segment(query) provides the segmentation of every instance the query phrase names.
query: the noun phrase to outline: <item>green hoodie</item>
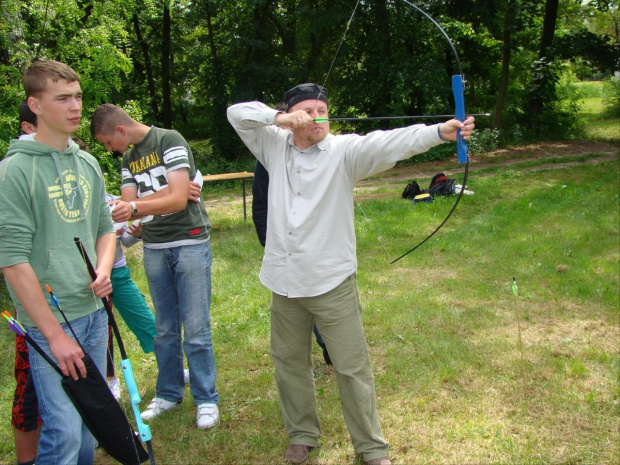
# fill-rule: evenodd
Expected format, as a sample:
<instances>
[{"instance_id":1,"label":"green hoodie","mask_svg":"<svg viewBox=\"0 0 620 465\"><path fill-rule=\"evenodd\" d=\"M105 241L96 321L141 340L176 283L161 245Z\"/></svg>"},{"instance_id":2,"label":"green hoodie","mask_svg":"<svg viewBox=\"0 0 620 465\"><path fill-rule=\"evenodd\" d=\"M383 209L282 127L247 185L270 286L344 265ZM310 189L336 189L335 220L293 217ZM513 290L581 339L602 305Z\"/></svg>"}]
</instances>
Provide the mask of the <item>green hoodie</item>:
<instances>
[{"instance_id":1,"label":"green hoodie","mask_svg":"<svg viewBox=\"0 0 620 465\"><path fill-rule=\"evenodd\" d=\"M74 242L74 237L80 238L95 267L96 261L95 243L99 237L114 231L109 209L105 201L105 185L99 165L94 157L83 151L71 140L65 152L59 152L51 147L31 140L12 140L5 158L0 162L0 268L28 262L32 267L38 279L45 297L50 297L44 285L49 285L60 302L60 306L70 321L89 314L102 306L100 299L95 299L93 292L88 289L90 279L83 260ZM9 293L19 312L19 318L26 326L34 326L9 285ZM65 321L50 302L50 307L60 323Z\"/></svg>"}]
</instances>

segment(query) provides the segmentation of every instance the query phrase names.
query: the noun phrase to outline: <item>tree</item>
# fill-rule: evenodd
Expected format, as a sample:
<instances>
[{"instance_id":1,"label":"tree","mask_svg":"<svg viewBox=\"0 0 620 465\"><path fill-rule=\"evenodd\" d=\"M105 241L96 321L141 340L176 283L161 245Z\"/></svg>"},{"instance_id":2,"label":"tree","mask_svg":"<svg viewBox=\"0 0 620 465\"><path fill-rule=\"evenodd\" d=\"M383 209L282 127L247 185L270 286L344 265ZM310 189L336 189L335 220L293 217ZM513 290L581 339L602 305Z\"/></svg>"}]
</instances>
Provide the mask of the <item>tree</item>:
<instances>
[{"instance_id":1,"label":"tree","mask_svg":"<svg viewBox=\"0 0 620 465\"><path fill-rule=\"evenodd\" d=\"M532 116L541 115L543 111L543 104L545 99L552 97L557 80L557 76L550 67L552 59L548 54L553 42L558 9L558 0L546 0L542 34L538 59L535 66L530 103L530 113ZM537 120L534 117L532 121Z\"/></svg>"},{"instance_id":2,"label":"tree","mask_svg":"<svg viewBox=\"0 0 620 465\"><path fill-rule=\"evenodd\" d=\"M161 59L162 81L163 109L162 119L164 128L172 129L172 124L171 81L171 28L170 5L170 0L164 0L163 5L162 38L162 54Z\"/></svg>"},{"instance_id":3,"label":"tree","mask_svg":"<svg viewBox=\"0 0 620 465\"><path fill-rule=\"evenodd\" d=\"M144 37L141 29L139 16L136 10L138 9L139 2L131 16L131 19L136 40L141 50L144 62L144 67L139 60L134 60L134 71L139 77L145 72L148 85L148 89L150 98L150 105L153 113L157 119L160 115L155 86L155 82L153 74L153 68L150 56L150 49L148 41Z\"/></svg>"},{"instance_id":4,"label":"tree","mask_svg":"<svg viewBox=\"0 0 620 465\"><path fill-rule=\"evenodd\" d=\"M413 8L401 1L383 0L171 0L28 0L0 0L0 105L0 135L5 139L16 131L17 106L22 97L21 73L36 57L63 60L79 72L84 90L85 115L103 101L118 104L141 116L143 122L182 129L186 137L208 139L216 156L232 164L245 150L225 119L225 108L235 101L259 99L273 105L281 99L283 91L303 81L312 81L329 87L331 114L349 116L448 113L454 108L449 76L459 72L450 47L434 25ZM459 53L466 78L467 112L480 112L495 108L493 128L531 124L530 131L536 133L545 124L564 116L557 84L563 64L578 60L602 74L618 68L618 6L615 0L578 1L574 0L427 0L421 6L445 28ZM340 124L339 129L362 131L404 124L400 121ZM569 125L547 125L554 131L566 131ZM490 123L479 119L480 129ZM82 130L87 133L87 117Z\"/></svg>"},{"instance_id":5,"label":"tree","mask_svg":"<svg viewBox=\"0 0 620 465\"><path fill-rule=\"evenodd\" d=\"M497 99L493 116L492 128L496 129L501 129L502 114L508 86L510 74L512 43L512 28L515 21L515 17L517 4L516 0L508 0L504 21L504 28L502 48L502 65L500 82L497 94Z\"/></svg>"}]
</instances>

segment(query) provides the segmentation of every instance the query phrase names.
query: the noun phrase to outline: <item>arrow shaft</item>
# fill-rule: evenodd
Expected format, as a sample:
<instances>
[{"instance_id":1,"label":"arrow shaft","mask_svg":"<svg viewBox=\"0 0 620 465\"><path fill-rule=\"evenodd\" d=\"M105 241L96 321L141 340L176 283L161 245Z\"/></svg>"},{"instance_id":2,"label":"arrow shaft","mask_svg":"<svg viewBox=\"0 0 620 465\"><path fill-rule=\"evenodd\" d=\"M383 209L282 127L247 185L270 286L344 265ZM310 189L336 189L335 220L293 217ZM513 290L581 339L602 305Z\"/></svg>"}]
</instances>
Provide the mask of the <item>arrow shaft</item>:
<instances>
[{"instance_id":1,"label":"arrow shaft","mask_svg":"<svg viewBox=\"0 0 620 465\"><path fill-rule=\"evenodd\" d=\"M315 119L315 122L319 123L336 121L359 121L382 120L412 119L429 119L454 118L456 115L448 114L436 114L436 115L394 116L363 117L334 117L336 118L328 117L330 118L320 117ZM476 114L469 114L466 116L485 117L490 116L490 113L480 113Z\"/></svg>"}]
</instances>

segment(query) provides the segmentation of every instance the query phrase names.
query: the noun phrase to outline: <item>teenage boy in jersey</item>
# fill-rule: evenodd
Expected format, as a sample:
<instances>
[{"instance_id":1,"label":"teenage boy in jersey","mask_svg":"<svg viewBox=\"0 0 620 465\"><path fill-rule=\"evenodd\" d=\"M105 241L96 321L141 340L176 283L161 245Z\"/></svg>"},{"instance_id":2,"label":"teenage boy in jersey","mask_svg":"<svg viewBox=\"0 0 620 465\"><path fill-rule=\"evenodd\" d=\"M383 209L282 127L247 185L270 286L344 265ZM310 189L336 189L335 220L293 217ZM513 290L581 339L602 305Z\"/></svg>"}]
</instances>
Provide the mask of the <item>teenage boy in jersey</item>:
<instances>
[{"instance_id":1,"label":"teenage boy in jersey","mask_svg":"<svg viewBox=\"0 0 620 465\"><path fill-rule=\"evenodd\" d=\"M188 201L190 179L194 179L196 171L191 150L184 138L176 131L147 126L134 120L123 110L115 105L103 104L93 113L91 120L91 134L109 150L123 152L121 199L115 206L111 215L116 223L142 217L143 259L150 292L156 312L156 335L154 349L159 369L156 386L156 395L142 415L143 420L149 420L180 405L184 396L183 349L187 358L190 376L190 387L197 410L197 428L210 428L217 424L219 395L216 388L216 371L210 324L211 276L210 222L201 197L198 202ZM147 222L145 216L152 216Z\"/></svg>"},{"instance_id":2,"label":"teenage boy in jersey","mask_svg":"<svg viewBox=\"0 0 620 465\"><path fill-rule=\"evenodd\" d=\"M355 451L369 465L390 465L387 443L383 437L377 415L373 375L363 330L360 299L356 279L357 260L353 208L353 189L357 181L390 168L399 160L411 157L447 140L455 140L458 128L467 139L475 126L471 117L464 122L453 120L432 126L418 125L387 131L378 131L365 135L331 135L328 122L317 124L315 118L328 116L327 89L312 83L297 85L284 94L285 111L279 111L259 102L239 103L228 108L228 119L242 140L268 172L269 181L266 247L260 274L261 282L272 291L271 316L271 354L274 361L281 409L290 444L284 458L290 463L304 463L312 449L320 445L320 429L316 406L311 356L311 339L313 324L317 326L327 347L336 374L344 417Z\"/></svg>"},{"instance_id":3,"label":"teenage boy in jersey","mask_svg":"<svg viewBox=\"0 0 620 465\"><path fill-rule=\"evenodd\" d=\"M82 358L84 353L73 337L63 318L49 300L45 284L52 288L84 349L91 357L101 373L105 373L108 331L106 314L100 298L111 293L110 275L114 257L115 237L108 206L104 200L105 190L104 179L96 159L81 149L68 137L79 128L82 106L82 93L78 76L68 65L50 60L34 62L22 77L29 108L36 114L38 126L34 140L12 140L0 171L0 266L8 284L9 293L21 320L35 342L54 359L64 375L76 379L87 376ZM38 444L37 463L54 464L93 463L95 441L61 386L61 376L29 345L30 370L38 397L40 413L43 423ZM96 267L97 278L92 284L73 239L79 236L88 254L92 257Z\"/></svg>"}]
</instances>

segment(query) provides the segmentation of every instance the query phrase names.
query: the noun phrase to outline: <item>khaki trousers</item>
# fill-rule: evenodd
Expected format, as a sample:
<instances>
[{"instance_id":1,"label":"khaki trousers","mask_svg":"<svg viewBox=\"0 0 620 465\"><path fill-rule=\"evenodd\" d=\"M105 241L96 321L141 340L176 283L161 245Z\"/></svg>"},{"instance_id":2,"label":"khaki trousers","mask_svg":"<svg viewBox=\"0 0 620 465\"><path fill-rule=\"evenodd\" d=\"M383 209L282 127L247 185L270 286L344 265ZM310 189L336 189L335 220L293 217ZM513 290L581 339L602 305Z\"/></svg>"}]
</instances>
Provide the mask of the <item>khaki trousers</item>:
<instances>
[{"instance_id":1,"label":"khaki trousers","mask_svg":"<svg viewBox=\"0 0 620 465\"><path fill-rule=\"evenodd\" d=\"M336 375L344 418L356 453L362 455L364 460L387 456L388 443L383 439L377 415L374 380L362 325L362 310L355 275L351 275L336 288L320 296L305 298L290 298L272 293L271 312L271 355L274 362L281 409L286 430L291 438L291 444L300 444L316 447L320 445L320 427L316 405L314 378L311 357L313 324L316 324L329 352Z\"/></svg>"}]
</instances>

